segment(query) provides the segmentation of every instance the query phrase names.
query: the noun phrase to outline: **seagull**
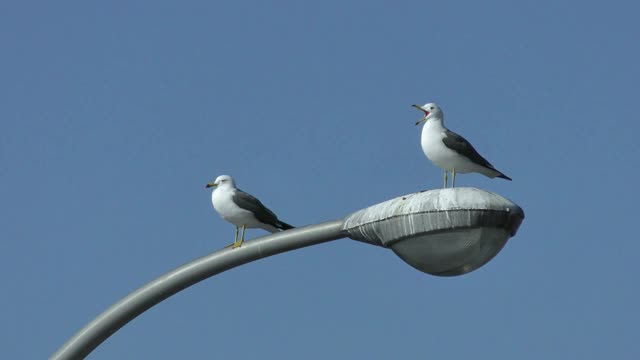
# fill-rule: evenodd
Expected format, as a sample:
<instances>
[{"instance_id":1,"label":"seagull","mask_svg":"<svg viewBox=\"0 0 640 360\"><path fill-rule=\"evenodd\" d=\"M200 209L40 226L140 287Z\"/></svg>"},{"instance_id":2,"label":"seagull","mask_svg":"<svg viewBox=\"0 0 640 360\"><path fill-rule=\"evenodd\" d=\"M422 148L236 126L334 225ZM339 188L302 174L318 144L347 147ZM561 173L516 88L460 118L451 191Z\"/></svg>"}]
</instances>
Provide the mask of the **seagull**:
<instances>
[{"instance_id":1,"label":"seagull","mask_svg":"<svg viewBox=\"0 0 640 360\"><path fill-rule=\"evenodd\" d=\"M415 123L417 125L424 123L421 138L421 144L423 151L428 159L444 170L444 188L447 188L448 172L452 172L452 187L455 187L455 179L456 173L468 173L473 172L480 173L490 178L496 177L508 180L513 180L498 170L475 150L471 143L461 136L451 131L444 126L444 116L442 111L438 105L434 103L428 103L422 106L413 104L412 106L423 112L425 116Z\"/></svg>"},{"instance_id":2,"label":"seagull","mask_svg":"<svg viewBox=\"0 0 640 360\"><path fill-rule=\"evenodd\" d=\"M279 220L275 214L267 208L255 197L237 188L234 179L228 175L222 175L217 177L214 181L206 185L206 188L215 187L215 189L212 193L212 203L214 208L223 219L235 225L235 236L233 244L229 245L233 248L237 248L241 246L244 241L246 228L261 228L272 233L294 228L292 226ZM240 227L242 231L241 239L238 242L238 235Z\"/></svg>"}]
</instances>

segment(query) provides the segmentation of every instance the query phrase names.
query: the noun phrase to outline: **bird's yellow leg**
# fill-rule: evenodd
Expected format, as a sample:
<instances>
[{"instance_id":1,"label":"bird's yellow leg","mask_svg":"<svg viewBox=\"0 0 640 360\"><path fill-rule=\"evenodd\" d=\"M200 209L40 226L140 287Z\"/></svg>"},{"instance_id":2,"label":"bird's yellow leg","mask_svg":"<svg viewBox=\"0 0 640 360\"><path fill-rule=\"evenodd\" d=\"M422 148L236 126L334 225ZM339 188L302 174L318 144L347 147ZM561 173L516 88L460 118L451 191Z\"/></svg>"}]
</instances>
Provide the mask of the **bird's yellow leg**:
<instances>
[{"instance_id":1,"label":"bird's yellow leg","mask_svg":"<svg viewBox=\"0 0 640 360\"><path fill-rule=\"evenodd\" d=\"M245 237L245 233L246 227L245 225L242 225L242 233L240 241L238 241L234 242L233 247L233 248L237 248L241 246L244 241Z\"/></svg>"},{"instance_id":2,"label":"bird's yellow leg","mask_svg":"<svg viewBox=\"0 0 640 360\"><path fill-rule=\"evenodd\" d=\"M448 174L447 170L444 170L444 174L443 181L444 179L444 184L443 188L446 188L447 187L448 179Z\"/></svg>"},{"instance_id":3,"label":"bird's yellow leg","mask_svg":"<svg viewBox=\"0 0 640 360\"><path fill-rule=\"evenodd\" d=\"M456 172L455 168L453 168L452 173L452 188L456 186L455 185Z\"/></svg>"},{"instance_id":4,"label":"bird's yellow leg","mask_svg":"<svg viewBox=\"0 0 640 360\"><path fill-rule=\"evenodd\" d=\"M226 246L225 247L225 248L232 247L232 245L235 249L235 245L237 241L239 230L239 229L236 225L235 230L235 234L234 241L233 243Z\"/></svg>"}]
</instances>

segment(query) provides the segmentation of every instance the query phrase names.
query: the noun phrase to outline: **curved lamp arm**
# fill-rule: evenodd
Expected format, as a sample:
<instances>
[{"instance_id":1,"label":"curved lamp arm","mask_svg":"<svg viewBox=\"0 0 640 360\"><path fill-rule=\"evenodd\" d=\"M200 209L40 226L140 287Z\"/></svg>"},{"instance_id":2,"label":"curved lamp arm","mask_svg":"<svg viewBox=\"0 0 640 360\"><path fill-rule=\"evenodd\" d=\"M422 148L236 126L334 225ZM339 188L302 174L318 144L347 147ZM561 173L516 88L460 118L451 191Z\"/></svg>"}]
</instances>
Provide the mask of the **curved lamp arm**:
<instances>
[{"instance_id":1,"label":"curved lamp arm","mask_svg":"<svg viewBox=\"0 0 640 360\"><path fill-rule=\"evenodd\" d=\"M113 305L80 330L49 358L55 360L81 359L85 357L110 336L122 327L142 313L164 300L186 288L215 275L241 265L270 256L346 237L347 233L343 229L343 219L323 223L272 234L247 242L241 247L236 249L226 248L190 262L157 278L133 292Z\"/></svg>"}]
</instances>

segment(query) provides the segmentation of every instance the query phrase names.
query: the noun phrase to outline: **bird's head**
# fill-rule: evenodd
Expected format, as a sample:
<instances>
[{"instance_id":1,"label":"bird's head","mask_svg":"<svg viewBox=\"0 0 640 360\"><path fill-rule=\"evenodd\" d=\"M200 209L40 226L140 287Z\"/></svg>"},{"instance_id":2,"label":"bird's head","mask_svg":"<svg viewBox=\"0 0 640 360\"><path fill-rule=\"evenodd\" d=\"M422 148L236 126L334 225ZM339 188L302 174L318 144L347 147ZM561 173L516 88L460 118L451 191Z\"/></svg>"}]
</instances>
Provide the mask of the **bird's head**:
<instances>
[{"instance_id":1,"label":"bird's head","mask_svg":"<svg viewBox=\"0 0 640 360\"><path fill-rule=\"evenodd\" d=\"M207 184L205 188L216 187L225 187L229 186L231 187L235 187L235 183L232 177L228 175L220 175L212 182Z\"/></svg>"},{"instance_id":2,"label":"bird's head","mask_svg":"<svg viewBox=\"0 0 640 360\"><path fill-rule=\"evenodd\" d=\"M428 103L422 106L416 105L411 105L424 113L424 115L421 119L416 122L416 126L430 119L434 118L438 118L442 119L442 112L439 106L435 103Z\"/></svg>"}]
</instances>

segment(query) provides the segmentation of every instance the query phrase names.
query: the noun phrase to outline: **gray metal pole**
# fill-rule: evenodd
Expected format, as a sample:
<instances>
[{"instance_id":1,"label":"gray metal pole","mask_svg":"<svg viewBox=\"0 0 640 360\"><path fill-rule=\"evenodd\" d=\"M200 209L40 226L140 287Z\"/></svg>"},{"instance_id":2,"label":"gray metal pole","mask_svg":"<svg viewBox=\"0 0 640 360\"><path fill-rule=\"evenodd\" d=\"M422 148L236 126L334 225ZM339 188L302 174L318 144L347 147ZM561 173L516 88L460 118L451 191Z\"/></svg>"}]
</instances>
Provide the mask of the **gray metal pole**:
<instances>
[{"instance_id":1,"label":"gray metal pole","mask_svg":"<svg viewBox=\"0 0 640 360\"><path fill-rule=\"evenodd\" d=\"M237 249L224 249L193 261L182 266L159 277L135 291L113 305L88 324L64 344L50 359L56 360L81 359L85 357L115 332L139 315L155 305L186 288L210 277L238 266L263 258L289 251L342 238L347 235L343 228L343 220L337 220L269 235L247 242Z\"/></svg>"}]
</instances>

